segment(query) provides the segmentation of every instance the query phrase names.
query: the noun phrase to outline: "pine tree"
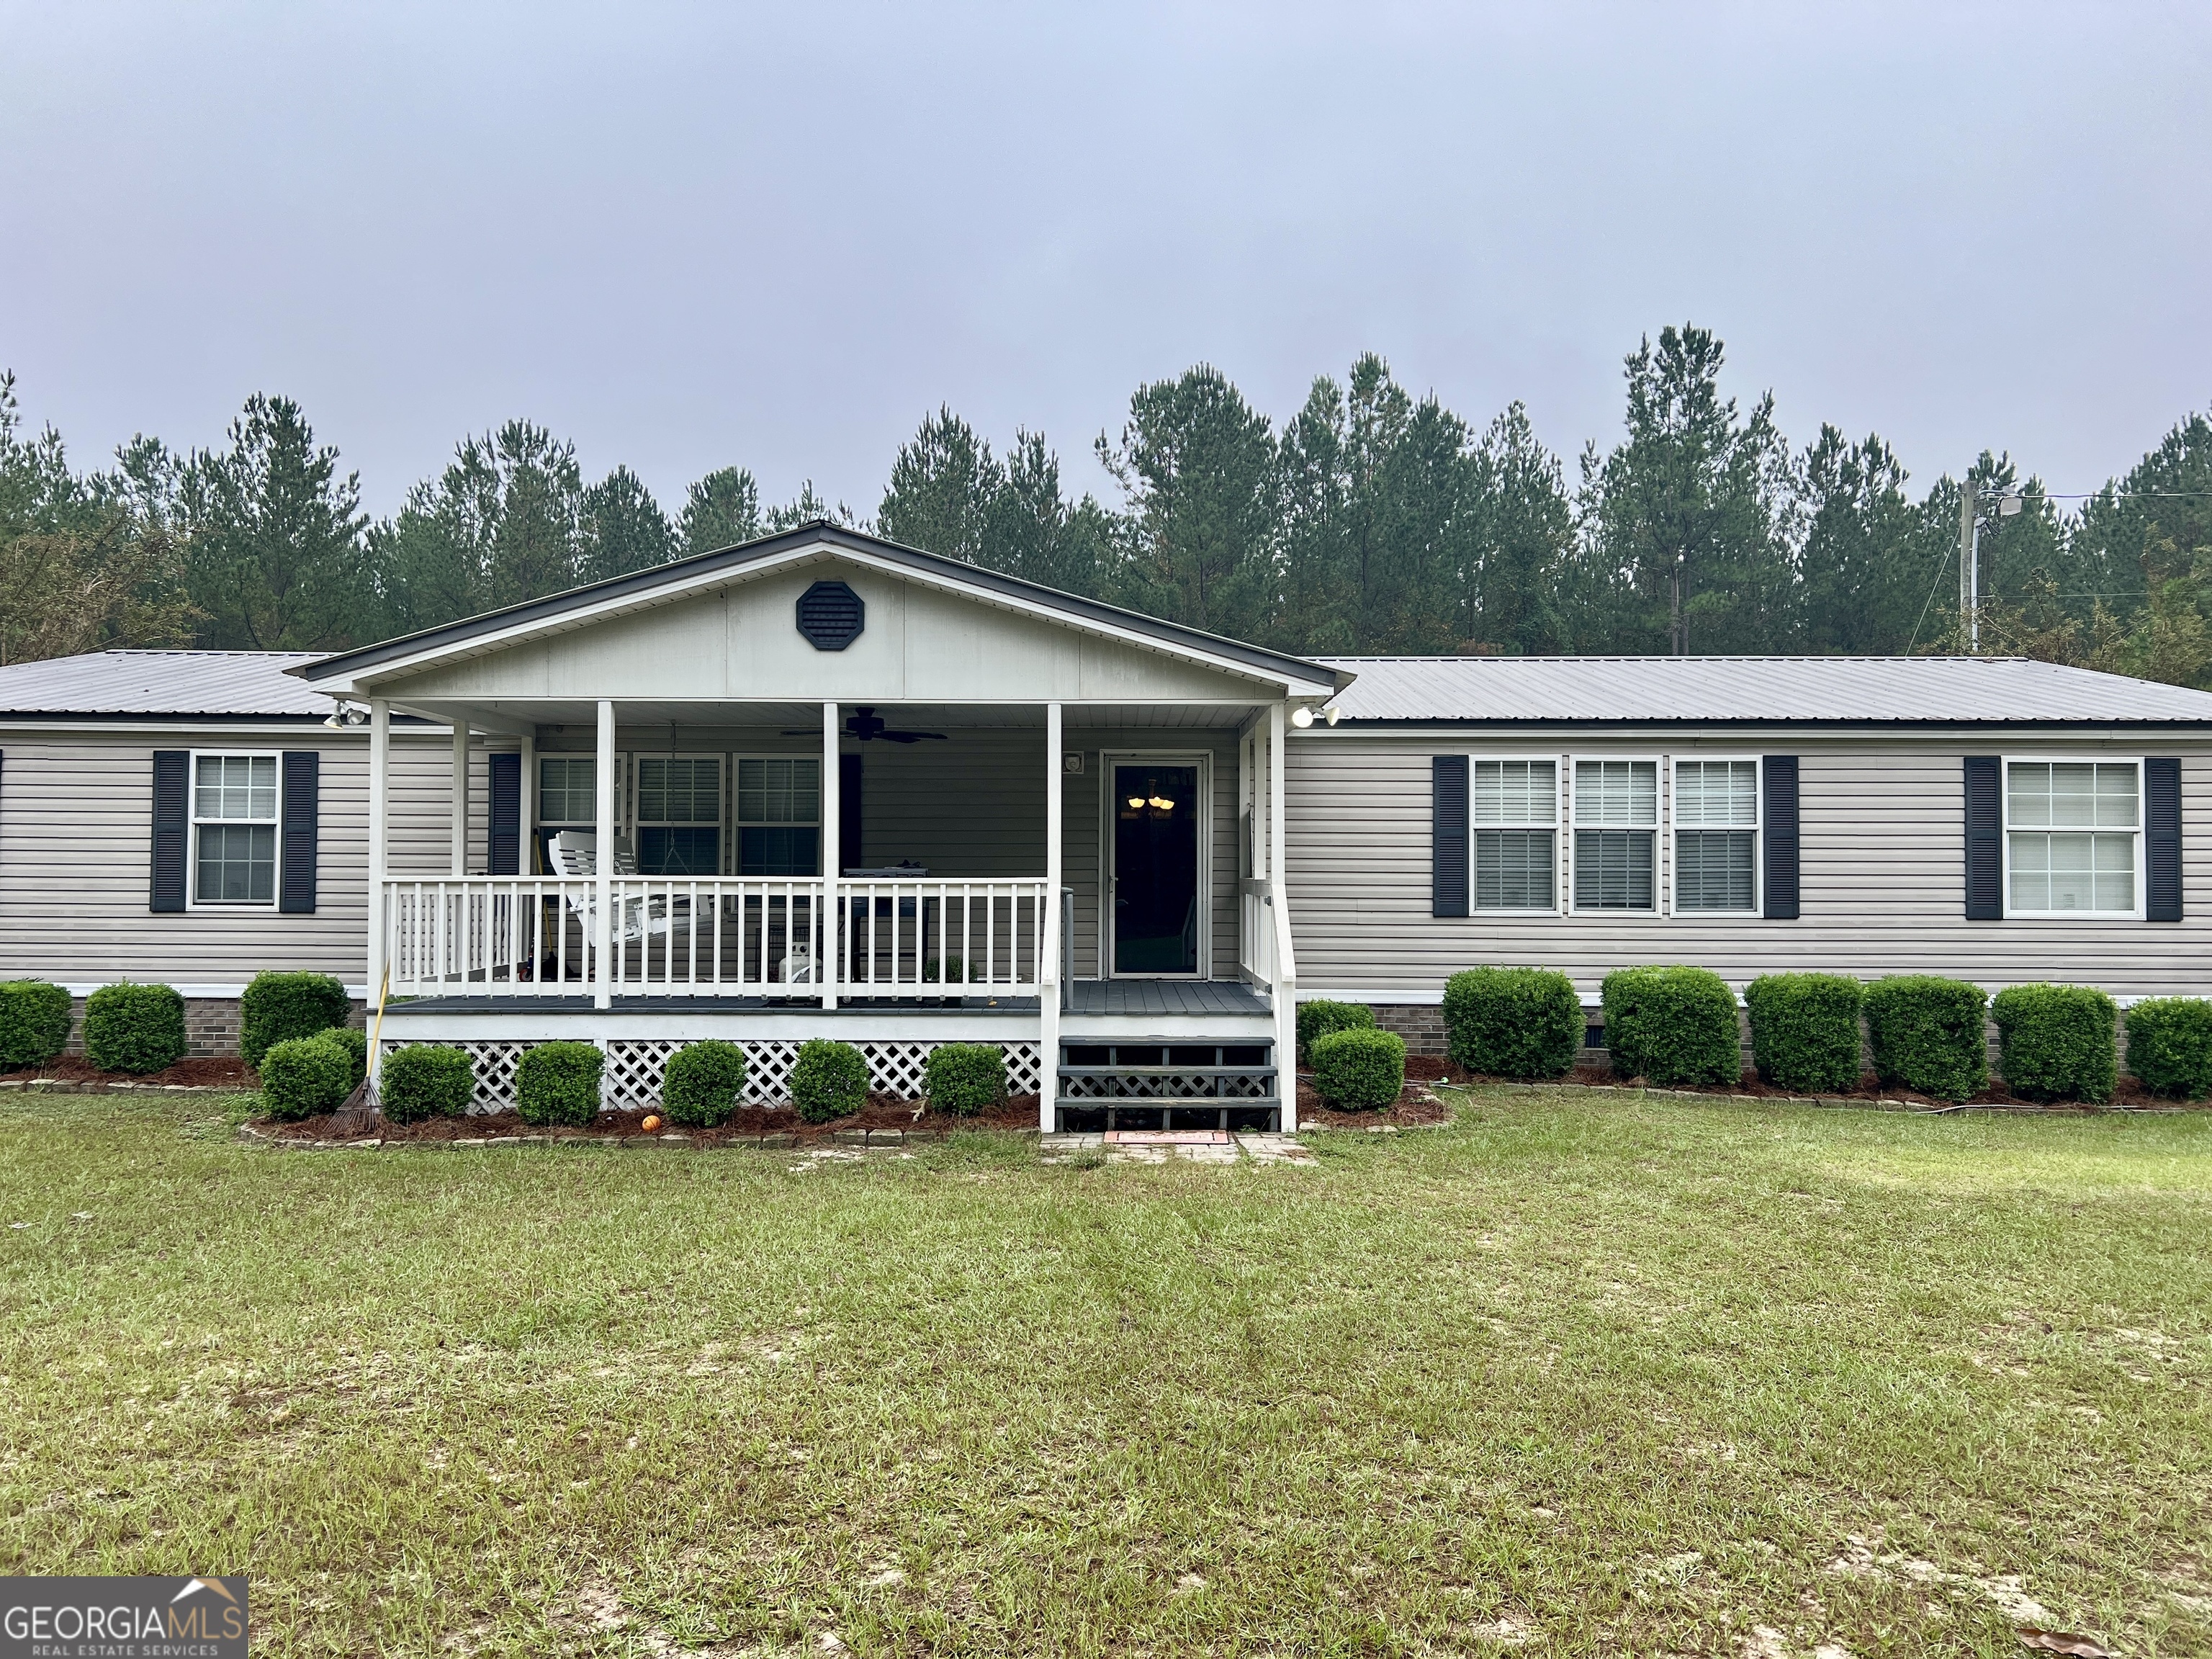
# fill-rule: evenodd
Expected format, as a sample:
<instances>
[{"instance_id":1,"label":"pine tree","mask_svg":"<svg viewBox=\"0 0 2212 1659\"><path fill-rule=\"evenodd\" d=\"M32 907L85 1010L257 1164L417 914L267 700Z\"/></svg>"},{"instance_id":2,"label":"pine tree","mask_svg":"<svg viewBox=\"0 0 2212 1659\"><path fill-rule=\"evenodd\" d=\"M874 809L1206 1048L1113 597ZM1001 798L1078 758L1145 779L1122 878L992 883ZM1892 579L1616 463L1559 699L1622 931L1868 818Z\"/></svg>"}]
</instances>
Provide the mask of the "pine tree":
<instances>
[{"instance_id":1,"label":"pine tree","mask_svg":"<svg viewBox=\"0 0 2212 1659\"><path fill-rule=\"evenodd\" d=\"M580 575L584 581L597 581L666 562L676 555L676 532L643 481L625 466L617 465L605 478L585 490L581 498Z\"/></svg>"},{"instance_id":2,"label":"pine tree","mask_svg":"<svg viewBox=\"0 0 2212 1659\"><path fill-rule=\"evenodd\" d=\"M678 540L684 557L719 550L757 539L763 532L757 485L749 470L728 467L715 471L689 486L686 501L678 525Z\"/></svg>"},{"instance_id":3,"label":"pine tree","mask_svg":"<svg viewBox=\"0 0 2212 1659\"><path fill-rule=\"evenodd\" d=\"M1876 434L1854 444L1826 422L1803 459L1808 527L1798 564L1802 574L1803 642L1812 652L1884 655L1908 651L1927 618L1935 588L1948 571L1955 586L1956 493L1937 506L1914 503L1905 489L1908 475L1889 447Z\"/></svg>"},{"instance_id":4,"label":"pine tree","mask_svg":"<svg viewBox=\"0 0 2212 1659\"><path fill-rule=\"evenodd\" d=\"M215 647L270 650L333 649L362 642L366 585L362 540L368 520L361 510L358 474L337 475L337 450L316 445L312 428L292 399L256 393L228 428L227 450L197 452L182 470L180 503L190 536L188 592L204 618L198 629L200 643ZM159 495L161 458L143 448L125 467L136 475L142 499Z\"/></svg>"},{"instance_id":5,"label":"pine tree","mask_svg":"<svg viewBox=\"0 0 2212 1659\"><path fill-rule=\"evenodd\" d=\"M878 532L893 541L973 564L985 562L991 515L1006 481L1005 471L993 457L989 444L946 406L924 421L913 439L898 449L877 516Z\"/></svg>"},{"instance_id":6,"label":"pine tree","mask_svg":"<svg viewBox=\"0 0 2212 1659\"><path fill-rule=\"evenodd\" d=\"M1061 493L1059 457L1049 449L1042 434L1018 428L1003 465L1000 485L988 513L980 562L990 568L1064 592L1088 597L1097 595L1102 571L1112 562L1117 548L1118 521L1089 494L1070 505Z\"/></svg>"},{"instance_id":7,"label":"pine tree","mask_svg":"<svg viewBox=\"0 0 2212 1659\"><path fill-rule=\"evenodd\" d=\"M1516 401L1491 422L1471 456L1472 527L1469 556L1462 570L1462 593L1455 610L1457 632L1467 643L1517 655L1563 650L1572 634L1561 602L1576 549L1575 525L1559 459L1538 441L1523 405Z\"/></svg>"}]
</instances>

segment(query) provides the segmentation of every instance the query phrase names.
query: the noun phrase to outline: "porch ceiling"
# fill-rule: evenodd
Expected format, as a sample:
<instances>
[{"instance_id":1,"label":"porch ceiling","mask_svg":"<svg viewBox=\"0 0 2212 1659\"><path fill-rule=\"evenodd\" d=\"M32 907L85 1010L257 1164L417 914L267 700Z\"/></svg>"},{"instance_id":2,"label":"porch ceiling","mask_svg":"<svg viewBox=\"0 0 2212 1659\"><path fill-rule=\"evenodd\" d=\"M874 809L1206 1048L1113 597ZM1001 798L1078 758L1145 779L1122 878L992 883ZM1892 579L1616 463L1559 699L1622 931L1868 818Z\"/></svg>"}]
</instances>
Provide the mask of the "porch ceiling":
<instances>
[{"instance_id":1,"label":"porch ceiling","mask_svg":"<svg viewBox=\"0 0 2212 1659\"><path fill-rule=\"evenodd\" d=\"M623 727L667 726L688 730L787 729L818 732L823 714L819 703L787 702L647 701L617 702L617 721ZM464 720L481 730L520 733L542 726L596 727L596 703L577 699L462 701L441 699L407 702L404 707L444 723ZM1236 728L1266 703L1064 703L1062 721L1067 729L1139 728L1181 729ZM971 704L881 701L840 705L845 712L872 706L896 726L932 728L1043 730L1046 712L1042 704Z\"/></svg>"}]
</instances>

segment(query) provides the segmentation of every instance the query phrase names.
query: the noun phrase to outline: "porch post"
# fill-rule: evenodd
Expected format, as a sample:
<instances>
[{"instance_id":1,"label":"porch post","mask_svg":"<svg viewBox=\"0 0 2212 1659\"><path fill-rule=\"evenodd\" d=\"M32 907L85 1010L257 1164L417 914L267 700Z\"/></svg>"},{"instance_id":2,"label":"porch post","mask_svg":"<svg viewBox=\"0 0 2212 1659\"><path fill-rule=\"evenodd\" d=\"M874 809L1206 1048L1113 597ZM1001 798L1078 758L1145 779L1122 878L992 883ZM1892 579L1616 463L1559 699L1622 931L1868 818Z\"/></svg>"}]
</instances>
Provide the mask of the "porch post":
<instances>
[{"instance_id":1,"label":"porch post","mask_svg":"<svg viewBox=\"0 0 2212 1659\"><path fill-rule=\"evenodd\" d=\"M372 1014L382 990L387 967L387 907L386 903L388 769L390 741L390 708L386 700L370 699L368 806L367 982L364 994ZM368 1058L370 1074L373 1079L380 1074L380 1055L372 1049Z\"/></svg>"},{"instance_id":2,"label":"porch post","mask_svg":"<svg viewBox=\"0 0 2212 1659\"><path fill-rule=\"evenodd\" d=\"M1273 987L1276 1062L1283 1131L1294 1133L1297 1128L1296 1016L1296 975L1287 906L1286 861L1285 847L1286 702L1271 704L1269 719L1267 877L1275 939L1275 983Z\"/></svg>"},{"instance_id":3,"label":"porch post","mask_svg":"<svg viewBox=\"0 0 2212 1659\"><path fill-rule=\"evenodd\" d=\"M597 703L597 732L595 757L595 800L596 830L593 988L595 1009L611 1009L612 981L611 953L616 934L612 923L614 845L616 829L614 759L616 735L614 702L602 698Z\"/></svg>"},{"instance_id":4,"label":"porch post","mask_svg":"<svg viewBox=\"0 0 2212 1659\"><path fill-rule=\"evenodd\" d=\"M1039 1052L1039 1104L1041 1132L1054 1131L1062 979L1073 970L1060 958L1064 780L1062 756L1063 708L1056 702L1046 705L1046 890L1039 916L1043 930L1039 949L1040 1048Z\"/></svg>"},{"instance_id":5,"label":"porch post","mask_svg":"<svg viewBox=\"0 0 2212 1659\"><path fill-rule=\"evenodd\" d=\"M452 750L452 771L451 876L458 879L469 874L467 860L470 807L470 728L465 719L456 719L453 726Z\"/></svg>"},{"instance_id":6,"label":"porch post","mask_svg":"<svg viewBox=\"0 0 2212 1659\"><path fill-rule=\"evenodd\" d=\"M538 873L534 835L538 798L533 723L520 738L520 798L518 818L519 839L516 875L527 877Z\"/></svg>"},{"instance_id":7,"label":"porch post","mask_svg":"<svg viewBox=\"0 0 2212 1659\"><path fill-rule=\"evenodd\" d=\"M836 1004L840 959L839 940L843 921L837 892L842 836L838 702L831 701L823 703L823 751L817 860L823 879L822 941L817 965L823 1008L832 1011Z\"/></svg>"}]
</instances>

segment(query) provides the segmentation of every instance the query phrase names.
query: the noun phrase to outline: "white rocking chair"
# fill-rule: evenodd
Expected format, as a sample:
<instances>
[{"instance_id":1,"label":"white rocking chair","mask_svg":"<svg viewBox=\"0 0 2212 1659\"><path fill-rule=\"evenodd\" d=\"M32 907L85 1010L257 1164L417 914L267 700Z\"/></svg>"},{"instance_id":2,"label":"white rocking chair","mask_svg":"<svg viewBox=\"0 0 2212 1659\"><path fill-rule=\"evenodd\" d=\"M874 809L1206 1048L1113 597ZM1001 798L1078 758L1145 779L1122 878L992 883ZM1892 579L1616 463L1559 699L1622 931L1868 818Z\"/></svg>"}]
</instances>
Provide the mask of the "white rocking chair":
<instances>
[{"instance_id":1,"label":"white rocking chair","mask_svg":"<svg viewBox=\"0 0 2212 1659\"><path fill-rule=\"evenodd\" d=\"M666 937L673 929L689 933L688 915L670 915L665 898L617 900L612 938L617 947ZM552 837L548 855L557 876L580 878L597 875L596 835L595 831L562 830ZM586 945L596 939L597 899L595 890L567 890L563 895L569 912L578 918ZM624 837L614 837L613 875L632 878L639 874L634 849Z\"/></svg>"}]
</instances>

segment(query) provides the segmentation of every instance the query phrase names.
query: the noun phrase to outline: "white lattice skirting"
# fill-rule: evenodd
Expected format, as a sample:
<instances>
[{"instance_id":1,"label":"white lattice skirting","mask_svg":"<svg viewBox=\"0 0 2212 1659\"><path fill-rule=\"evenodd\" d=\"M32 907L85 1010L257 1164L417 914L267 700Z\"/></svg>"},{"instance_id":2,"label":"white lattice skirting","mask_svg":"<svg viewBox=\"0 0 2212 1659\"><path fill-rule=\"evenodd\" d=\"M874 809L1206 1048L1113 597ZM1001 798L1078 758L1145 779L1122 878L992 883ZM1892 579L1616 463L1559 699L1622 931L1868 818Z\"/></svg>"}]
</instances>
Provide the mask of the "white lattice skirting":
<instances>
[{"instance_id":1,"label":"white lattice skirting","mask_svg":"<svg viewBox=\"0 0 2212 1659\"><path fill-rule=\"evenodd\" d=\"M611 1039L603 1045L607 1052L601 1095L602 1109L630 1109L658 1105L667 1060L687 1043L675 1040ZM460 1048L470 1054L477 1082L475 1112L485 1113L514 1108L515 1076L522 1054L536 1042L495 1041L434 1042L432 1046ZM926 1058L938 1043L889 1040L856 1042L868 1063L871 1090L915 1099L922 1095ZM750 1104L788 1104L790 1077L800 1044L796 1040L738 1041L747 1057L749 1076L744 1096ZM1040 1091L1040 1046L1033 1042L999 1043L1006 1056L1009 1093L1032 1094ZM380 1045L386 1055L405 1045L388 1042Z\"/></svg>"}]
</instances>

